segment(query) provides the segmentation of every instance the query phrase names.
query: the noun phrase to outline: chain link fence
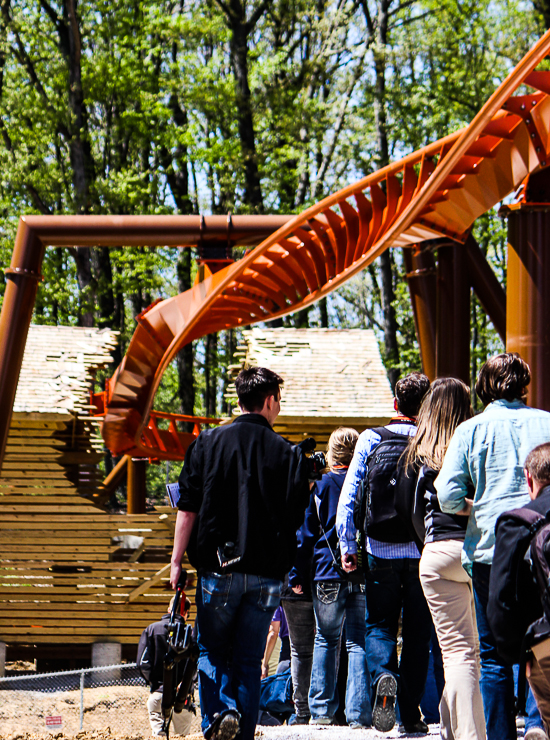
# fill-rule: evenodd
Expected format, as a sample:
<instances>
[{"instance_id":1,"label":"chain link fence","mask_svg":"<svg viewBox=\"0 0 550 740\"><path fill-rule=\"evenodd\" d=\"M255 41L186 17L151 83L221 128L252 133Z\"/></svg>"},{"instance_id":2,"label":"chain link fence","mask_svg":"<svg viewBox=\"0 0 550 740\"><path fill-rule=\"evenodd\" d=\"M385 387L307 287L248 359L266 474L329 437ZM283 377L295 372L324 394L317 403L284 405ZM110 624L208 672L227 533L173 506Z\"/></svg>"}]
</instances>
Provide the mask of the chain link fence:
<instances>
[{"instance_id":1,"label":"chain link fence","mask_svg":"<svg viewBox=\"0 0 550 740\"><path fill-rule=\"evenodd\" d=\"M137 737L150 738L151 732L146 704L149 694L149 688L139 673L135 663L42 674L14 676L0 679L0 721L1 735L23 733L61 733L65 736L75 735L80 732L109 731L117 735L129 734L133 739ZM199 719L193 722L193 732L199 732Z\"/></svg>"}]
</instances>

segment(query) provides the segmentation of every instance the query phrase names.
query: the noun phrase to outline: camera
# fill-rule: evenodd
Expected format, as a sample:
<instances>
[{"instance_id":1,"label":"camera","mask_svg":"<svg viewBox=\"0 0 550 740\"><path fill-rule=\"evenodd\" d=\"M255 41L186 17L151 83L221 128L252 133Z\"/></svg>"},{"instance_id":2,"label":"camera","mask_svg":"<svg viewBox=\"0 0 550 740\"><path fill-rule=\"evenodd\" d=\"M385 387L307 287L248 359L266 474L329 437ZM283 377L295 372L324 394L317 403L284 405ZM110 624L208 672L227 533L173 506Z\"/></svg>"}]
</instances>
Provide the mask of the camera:
<instances>
[{"instance_id":1,"label":"camera","mask_svg":"<svg viewBox=\"0 0 550 740\"><path fill-rule=\"evenodd\" d=\"M325 455L321 452L314 452L316 445L316 440L309 436L298 445L307 456L306 461L308 472L308 477L309 481L316 481L321 479L324 470L327 466Z\"/></svg>"}]
</instances>

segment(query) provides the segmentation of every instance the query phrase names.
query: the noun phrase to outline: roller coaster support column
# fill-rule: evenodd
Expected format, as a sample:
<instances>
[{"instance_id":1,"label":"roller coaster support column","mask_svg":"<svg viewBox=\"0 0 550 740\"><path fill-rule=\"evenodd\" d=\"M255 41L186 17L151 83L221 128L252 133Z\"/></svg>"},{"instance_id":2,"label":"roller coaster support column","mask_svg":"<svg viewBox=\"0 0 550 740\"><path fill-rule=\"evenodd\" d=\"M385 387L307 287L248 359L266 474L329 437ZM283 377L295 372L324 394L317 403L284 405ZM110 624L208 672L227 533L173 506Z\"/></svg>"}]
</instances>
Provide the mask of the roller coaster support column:
<instances>
[{"instance_id":1,"label":"roller coaster support column","mask_svg":"<svg viewBox=\"0 0 550 740\"><path fill-rule=\"evenodd\" d=\"M436 342L436 377L454 376L469 384L470 380L470 284L466 268L463 245L450 241L439 243L438 248L437 277L437 319Z\"/></svg>"},{"instance_id":2,"label":"roller coaster support column","mask_svg":"<svg viewBox=\"0 0 550 740\"><path fill-rule=\"evenodd\" d=\"M418 247L404 248L403 252L407 274L406 274L414 316L417 337L419 342L422 361L423 371L431 381L436 378L436 294L437 288L435 260L431 251L427 249L422 250Z\"/></svg>"},{"instance_id":3,"label":"roller coaster support column","mask_svg":"<svg viewBox=\"0 0 550 740\"><path fill-rule=\"evenodd\" d=\"M127 514L142 514L146 513L146 475L148 460L139 458L132 458L128 460L127 475Z\"/></svg>"},{"instance_id":4,"label":"roller coaster support column","mask_svg":"<svg viewBox=\"0 0 550 740\"><path fill-rule=\"evenodd\" d=\"M528 398L529 405L550 411L550 383L548 379L550 368L550 173L546 173L547 186L544 200L537 192L535 196L538 202L522 202L516 207L503 209L508 217L508 227L507 316L506 346L508 351L517 351L530 366L532 375ZM529 183L527 187L527 198L529 198Z\"/></svg>"}]
</instances>

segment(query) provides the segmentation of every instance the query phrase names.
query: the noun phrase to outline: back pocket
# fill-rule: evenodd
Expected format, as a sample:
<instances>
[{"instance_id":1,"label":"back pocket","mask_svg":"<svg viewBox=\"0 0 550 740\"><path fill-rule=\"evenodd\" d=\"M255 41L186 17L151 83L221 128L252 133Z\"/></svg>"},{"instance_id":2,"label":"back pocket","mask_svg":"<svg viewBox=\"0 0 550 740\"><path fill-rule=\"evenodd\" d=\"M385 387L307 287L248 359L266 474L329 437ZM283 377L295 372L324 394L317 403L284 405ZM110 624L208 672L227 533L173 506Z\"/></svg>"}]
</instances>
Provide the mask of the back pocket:
<instances>
[{"instance_id":1,"label":"back pocket","mask_svg":"<svg viewBox=\"0 0 550 740\"><path fill-rule=\"evenodd\" d=\"M229 598L229 594L232 580L232 574L223 575L211 572L202 576L201 584L203 604L211 608L218 609L226 606Z\"/></svg>"},{"instance_id":2,"label":"back pocket","mask_svg":"<svg viewBox=\"0 0 550 740\"><path fill-rule=\"evenodd\" d=\"M322 581L316 583L317 598L325 605L331 604L337 601L340 590L342 584L334 581Z\"/></svg>"}]
</instances>

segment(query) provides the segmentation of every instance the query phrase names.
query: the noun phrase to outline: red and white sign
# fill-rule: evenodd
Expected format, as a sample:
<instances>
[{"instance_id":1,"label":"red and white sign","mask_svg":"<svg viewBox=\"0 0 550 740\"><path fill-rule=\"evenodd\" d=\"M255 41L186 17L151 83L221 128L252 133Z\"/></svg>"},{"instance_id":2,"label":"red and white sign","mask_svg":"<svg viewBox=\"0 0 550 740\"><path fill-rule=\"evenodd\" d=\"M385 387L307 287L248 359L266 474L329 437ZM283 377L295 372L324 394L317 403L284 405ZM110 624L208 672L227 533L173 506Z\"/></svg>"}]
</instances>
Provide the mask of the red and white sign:
<instances>
[{"instance_id":1,"label":"red and white sign","mask_svg":"<svg viewBox=\"0 0 550 740\"><path fill-rule=\"evenodd\" d=\"M46 726L49 727L54 727L58 728L62 726L62 716L50 716L45 718Z\"/></svg>"}]
</instances>

